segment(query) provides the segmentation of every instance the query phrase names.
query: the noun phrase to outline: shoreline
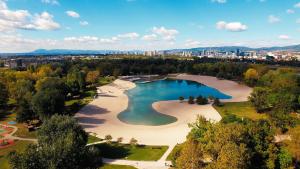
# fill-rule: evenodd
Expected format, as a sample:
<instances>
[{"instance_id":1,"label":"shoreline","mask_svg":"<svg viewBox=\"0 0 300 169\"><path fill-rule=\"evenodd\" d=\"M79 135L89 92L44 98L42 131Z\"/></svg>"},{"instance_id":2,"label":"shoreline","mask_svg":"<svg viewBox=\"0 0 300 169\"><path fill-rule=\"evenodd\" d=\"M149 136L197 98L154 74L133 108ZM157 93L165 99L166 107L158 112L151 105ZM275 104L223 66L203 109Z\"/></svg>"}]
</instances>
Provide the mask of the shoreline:
<instances>
[{"instance_id":1,"label":"shoreline","mask_svg":"<svg viewBox=\"0 0 300 169\"><path fill-rule=\"evenodd\" d=\"M103 138L107 135L111 135L115 141L118 137L123 137L123 143L128 143L131 138L137 139L139 144L152 145L175 145L178 143L182 143L186 140L186 136L190 130L188 124L196 121L197 115L201 115L210 120L215 121L220 121L222 117L220 115L210 104L202 106L198 105L192 105L185 103L181 103L178 101L161 101L153 103L152 106L157 112L175 117L177 121L169 124L158 126L134 125L123 122L118 119L118 114L127 109L129 102L128 96L125 93L125 91L132 89L136 86L134 83L118 79L111 84L99 87L98 89L99 97L80 110L75 116L86 132L95 133L98 137ZM183 77L180 74L179 78L187 78L181 80L191 80L191 75L187 75L187 77ZM192 75L199 78L203 80L203 76ZM223 93L227 94L229 93L225 92ZM218 88L217 89L224 92ZM201 83L206 85L205 83Z\"/></svg>"}]
</instances>

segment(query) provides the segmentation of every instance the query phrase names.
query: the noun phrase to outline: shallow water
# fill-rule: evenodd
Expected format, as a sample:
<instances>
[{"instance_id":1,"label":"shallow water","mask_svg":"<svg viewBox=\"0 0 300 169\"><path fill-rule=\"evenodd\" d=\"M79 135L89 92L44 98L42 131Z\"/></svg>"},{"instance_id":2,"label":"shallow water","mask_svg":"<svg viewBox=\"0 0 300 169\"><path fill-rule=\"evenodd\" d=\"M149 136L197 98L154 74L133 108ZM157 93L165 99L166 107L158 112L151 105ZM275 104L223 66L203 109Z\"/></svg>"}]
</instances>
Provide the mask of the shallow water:
<instances>
[{"instance_id":1,"label":"shallow water","mask_svg":"<svg viewBox=\"0 0 300 169\"><path fill-rule=\"evenodd\" d=\"M186 99L190 96L198 97L200 95L205 97L212 96L221 99L230 99L231 97L215 89L201 84L196 82L183 80L167 80L169 79L148 83L143 84L137 83L136 87L126 92L129 98L129 104L127 109L119 114L118 117L120 120L126 123L138 125L148 125L152 126L159 125L163 125L175 122L177 119L174 117L162 114L155 111L152 107L152 103L159 101L172 100L178 100L179 97L182 96Z\"/></svg>"}]
</instances>

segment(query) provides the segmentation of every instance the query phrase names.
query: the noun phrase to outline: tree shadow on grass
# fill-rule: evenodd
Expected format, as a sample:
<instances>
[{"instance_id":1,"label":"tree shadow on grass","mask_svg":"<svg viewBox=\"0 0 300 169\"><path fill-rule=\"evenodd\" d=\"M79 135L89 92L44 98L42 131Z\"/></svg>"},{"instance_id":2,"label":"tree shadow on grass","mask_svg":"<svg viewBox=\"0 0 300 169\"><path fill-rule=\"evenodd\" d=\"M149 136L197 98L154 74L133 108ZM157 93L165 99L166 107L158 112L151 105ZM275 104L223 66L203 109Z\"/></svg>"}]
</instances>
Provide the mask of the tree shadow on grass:
<instances>
[{"instance_id":1,"label":"tree shadow on grass","mask_svg":"<svg viewBox=\"0 0 300 169\"><path fill-rule=\"evenodd\" d=\"M104 144L100 144L94 145L101 153L104 158L117 159L121 159L127 157L129 154L130 156L129 149L121 145L119 145L115 143L102 143Z\"/></svg>"}]
</instances>

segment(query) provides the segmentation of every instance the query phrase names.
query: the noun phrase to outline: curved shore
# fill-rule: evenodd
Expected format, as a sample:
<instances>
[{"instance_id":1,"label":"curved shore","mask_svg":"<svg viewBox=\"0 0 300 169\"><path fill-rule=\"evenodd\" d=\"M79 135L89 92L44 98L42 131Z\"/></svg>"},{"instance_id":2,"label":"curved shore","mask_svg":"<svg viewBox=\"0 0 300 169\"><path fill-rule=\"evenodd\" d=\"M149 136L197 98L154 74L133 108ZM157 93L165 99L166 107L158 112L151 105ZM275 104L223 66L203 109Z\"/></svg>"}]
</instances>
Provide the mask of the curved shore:
<instances>
[{"instance_id":1,"label":"curved shore","mask_svg":"<svg viewBox=\"0 0 300 169\"><path fill-rule=\"evenodd\" d=\"M128 143L131 138L137 139L140 144L157 145L173 145L184 142L190 129L187 124L195 121L198 114L201 115L212 121L220 121L221 117L217 111L210 105L198 106L200 105L190 105L186 103L179 103L179 101L161 101L152 104L153 108L157 111L164 114L176 117L178 120L175 122L170 124L159 126L153 126L133 125L122 122L117 118L118 114L126 109L128 105L128 97L124 92L135 87L134 83L128 81L116 80L115 82L109 85L103 86L98 88L99 97L86 106L77 113L75 117L79 120L79 122L87 132L91 132L97 134L97 136L103 138L110 133L115 140L119 137L123 137L124 142ZM243 99L247 98L249 93L249 89L241 87L238 92L226 92L237 90L236 85L231 82L221 86L225 86L226 88L215 88L227 94L236 93L233 98L227 101L244 101ZM178 79L181 78L184 80L196 80L200 77L196 76L192 79L192 75L179 75ZM200 76L201 80L209 79L210 83L213 82L211 77L204 77ZM218 79L215 79L215 84L220 83ZM201 83L207 85L206 83L200 82ZM232 88L229 87L230 83ZM211 85L212 87L216 86Z\"/></svg>"}]
</instances>

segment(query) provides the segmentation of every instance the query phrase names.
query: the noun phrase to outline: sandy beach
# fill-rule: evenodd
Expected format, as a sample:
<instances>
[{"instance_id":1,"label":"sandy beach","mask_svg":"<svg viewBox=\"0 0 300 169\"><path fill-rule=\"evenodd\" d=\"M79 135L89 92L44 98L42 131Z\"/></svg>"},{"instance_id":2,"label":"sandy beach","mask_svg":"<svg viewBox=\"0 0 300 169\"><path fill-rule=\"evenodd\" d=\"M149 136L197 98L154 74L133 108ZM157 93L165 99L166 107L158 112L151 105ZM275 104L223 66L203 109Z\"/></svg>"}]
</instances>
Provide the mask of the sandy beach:
<instances>
[{"instance_id":1,"label":"sandy beach","mask_svg":"<svg viewBox=\"0 0 300 169\"><path fill-rule=\"evenodd\" d=\"M221 117L217 111L210 105L198 106L200 105L190 105L185 102L181 103L178 101L162 101L153 103L153 108L158 112L176 117L179 120L168 125L156 126L130 125L120 121L117 117L118 114L126 109L128 105L128 97L124 92L135 87L134 83L128 81L116 80L112 84L104 86L98 88L99 97L86 106L77 113L75 117L76 117L87 132L95 133L98 137L103 138L107 135L110 134L115 140L120 137L123 137L124 143L128 143L131 138L137 139L140 144L155 145L166 145L173 146L178 143L182 143L186 140L186 136L190 130L188 123L195 122L197 115L201 115L210 120L215 121L220 121ZM209 86L214 87L226 94L233 96L233 98L226 101L245 101L251 91L251 88L245 87L234 82L228 81L221 81L215 78L204 76L180 75L176 78L187 80L193 80Z\"/></svg>"}]
</instances>

